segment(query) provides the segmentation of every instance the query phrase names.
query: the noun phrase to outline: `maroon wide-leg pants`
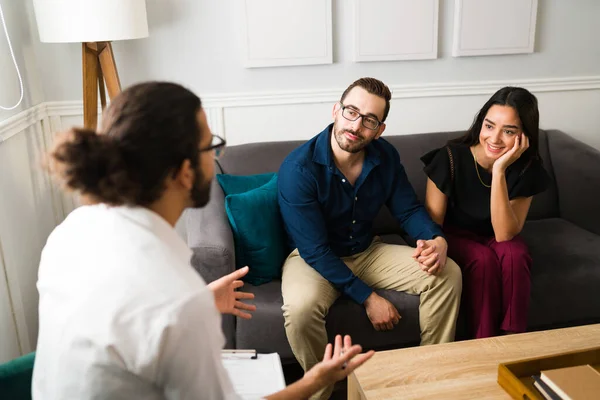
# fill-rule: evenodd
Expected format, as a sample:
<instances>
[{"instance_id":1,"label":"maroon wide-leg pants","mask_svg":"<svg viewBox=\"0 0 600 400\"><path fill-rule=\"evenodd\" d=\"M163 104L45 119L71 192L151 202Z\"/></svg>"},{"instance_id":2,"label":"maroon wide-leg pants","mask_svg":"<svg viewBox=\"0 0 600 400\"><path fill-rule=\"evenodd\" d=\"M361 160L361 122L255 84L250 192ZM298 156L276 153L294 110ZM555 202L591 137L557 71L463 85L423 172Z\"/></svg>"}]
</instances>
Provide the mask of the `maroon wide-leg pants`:
<instances>
[{"instance_id":1,"label":"maroon wide-leg pants","mask_svg":"<svg viewBox=\"0 0 600 400\"><path fill-rule=\"evenodd\" d=\"M448 254L461 268L463 276L463 300L471 333L476 339L498 335L501 331L513 333L517 333L526 331L530 292L530 270L532 262L527 246L521 237L517 236L509 241L497 242L494 237L481 236L468 231L446 226L444 230L448 244Z\"/></svg>"}]
</instances>

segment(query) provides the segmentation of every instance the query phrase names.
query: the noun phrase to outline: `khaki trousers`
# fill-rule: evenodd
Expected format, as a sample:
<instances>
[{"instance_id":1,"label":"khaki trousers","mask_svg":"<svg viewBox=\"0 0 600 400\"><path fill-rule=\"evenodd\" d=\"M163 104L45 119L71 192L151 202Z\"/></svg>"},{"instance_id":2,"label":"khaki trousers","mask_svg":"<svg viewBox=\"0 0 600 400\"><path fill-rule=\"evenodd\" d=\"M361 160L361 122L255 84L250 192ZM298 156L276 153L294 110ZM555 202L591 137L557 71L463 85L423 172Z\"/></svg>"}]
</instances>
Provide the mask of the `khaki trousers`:
<instances>
[{"instance_id":1,"label":"khaki trousers","mask_svg":"<svg viewBox=\"0 0 600 400\"><path fill-rule=\"evenodd\" d=\"M373 289L390 289L420 296L420 317L421 345L449 342L454 340L456 319L458 315L462 286L462 279L460 269L454 261L448 259L445 267L439 275L426 275L412 257L414 249L408 246L385 244L377 237L364 252L342 259L355 275ZM327 342L327 335L325 327L325 318L331 306L341 293L328 281L302 259L296 249L288 257L284 263L282 277L283 312L285 323L286 334L295 357L306 372L322 359ZM325 399L330 396L333 387L329 387L312 397Z\"/></svg>"}]
</instances>

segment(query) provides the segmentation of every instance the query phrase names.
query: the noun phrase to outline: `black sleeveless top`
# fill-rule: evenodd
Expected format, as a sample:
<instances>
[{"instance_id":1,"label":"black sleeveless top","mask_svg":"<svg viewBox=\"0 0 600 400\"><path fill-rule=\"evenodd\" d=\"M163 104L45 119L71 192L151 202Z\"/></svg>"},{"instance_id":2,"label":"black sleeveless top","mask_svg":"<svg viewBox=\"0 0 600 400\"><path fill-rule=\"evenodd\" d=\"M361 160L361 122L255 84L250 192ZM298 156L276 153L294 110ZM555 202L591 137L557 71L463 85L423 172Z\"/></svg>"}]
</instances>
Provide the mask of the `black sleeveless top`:
<instances>
[{"instance_id":1,"label":"black sleeveless top","mask_svg":"<svg viewBox=\"0 0 600 400\"><path fill-rule=\"evenodd\" d=\"M490 207L491 197L491 188L485 187L480 181L491 187L492 174L476 163L468 145L460 144L452 144L429 152L420 158L425 165L424 170L427 175L448 198L448 204L444 224L468 230L484 236L494 236ZM506 173L507 188L510 200L521 197L529 197L544 191L548 185L549 177L540 160L526 161L520 158L507 168ZM447 153L450 148L452 157ZM451 158L454 170L452 173ZM481 180L477 175L478 170Z\"/></svg>"}]
</instances>

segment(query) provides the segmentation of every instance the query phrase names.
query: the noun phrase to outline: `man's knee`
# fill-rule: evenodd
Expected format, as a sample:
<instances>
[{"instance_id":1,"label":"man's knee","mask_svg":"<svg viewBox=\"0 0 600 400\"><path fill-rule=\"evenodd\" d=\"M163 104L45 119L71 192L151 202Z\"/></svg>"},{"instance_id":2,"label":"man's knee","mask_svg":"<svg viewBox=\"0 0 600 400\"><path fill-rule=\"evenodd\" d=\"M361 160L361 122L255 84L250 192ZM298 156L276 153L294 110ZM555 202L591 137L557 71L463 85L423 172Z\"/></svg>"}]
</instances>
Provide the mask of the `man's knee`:
<instances>
[{"instance_id":1,"label":"man's knee","mask_svg":"<svg viewBox=\"0 0 600 400\"><path fill-rule=\"evenodd\" d=\"M448 258L445 267L443 271L445 272L446 279L449 285L455 288L460 292L462 289L462 273L460 267L452 259Z\"/></svg>"},{"instance_id":2,"label":"man's knee","mask_svg":"<svg viewBox=\"0 0 600 400\"><path fill-rule=\"evenodd\" d=\"M430 290L436 288L441 289L443 293L451 293L455 296L460 296L462 291L462 275L461 270L455 262L448 257L445 267L441 271L434 275L430 275L426 276L425 281L427 289L425 290Z\"/></svg>"},{"instance_id":3,"label":"man's knee","mask_svg":"<svg viewBox=\"0 0 600 400\"><path fill-rule=\"evenodd\" d=\"M460 296L462 289L462 275L461 270L459 267L452 259L448 258L445 266L440 273L432 277L436 280L440 281L440 284L450 289L458 296Z\"/></svg>"},{"instance_id":4,"label":"man's knee","mask_svg":"<svg viewBox=\"0 0 600 400\"><path fill-rule=\"evenodd\" d=\"M291 324L295 327L302 329L306 326L323 321L327 313L329 308L337 296L337 292L330 283L298 256L290 260L289 258L284 267L282 282L282 287L283 305L282 309L285 320L286 328Z\"/></svg>"},{"instance_id":5,"label":"man's knee","mask_svg":"<svg viewBox=\"0 0 600 400\"><path fill-rule=\"evenodd\" d=\"M318 293L307 293L306 290L302 290L293 296L284 296L284 302L282 309L286 327L292 327L296 330L309 330L316 324L323 323L325 317L328 311L329 305L323 303L323 296Z\"/></svg>"}]
</instances>

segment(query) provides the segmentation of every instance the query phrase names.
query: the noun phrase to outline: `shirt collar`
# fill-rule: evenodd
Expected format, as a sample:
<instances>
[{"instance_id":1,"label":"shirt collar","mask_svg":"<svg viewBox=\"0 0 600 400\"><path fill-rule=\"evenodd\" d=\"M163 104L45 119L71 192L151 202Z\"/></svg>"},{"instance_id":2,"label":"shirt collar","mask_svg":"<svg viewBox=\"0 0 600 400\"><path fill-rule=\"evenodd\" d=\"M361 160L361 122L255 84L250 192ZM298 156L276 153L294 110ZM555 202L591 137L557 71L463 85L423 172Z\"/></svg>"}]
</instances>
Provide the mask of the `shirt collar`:
<instances>
[{"instance_id":1,"label":"shirt collar","mask_svg":"<svg viewBox=\"0 0 600 400\"><path fill-rule=\"evenodd\" d=\"M192 252L187 245L171 225L161 216L148 208L139 206L118 206L114 207L116 212L140 226L152 232L156 235L177 253L184 257L186 262L190 263Z\"/></svg>"},{"instance_id":2,"label":"shirt collar","mask_svg":"<svg viewBox=\"0 0 600 400\"><path fill-rule=\"evenodd\" d=\"M319 164L327 166L334 166L330 138L333 128L333 123L325 128L317 137L313 153L313 161ZM374 166L380 164L380 152L375 143L377 141L373 141L366 146L365 164L370 164Z\"/></svg>"}]
</instances>

